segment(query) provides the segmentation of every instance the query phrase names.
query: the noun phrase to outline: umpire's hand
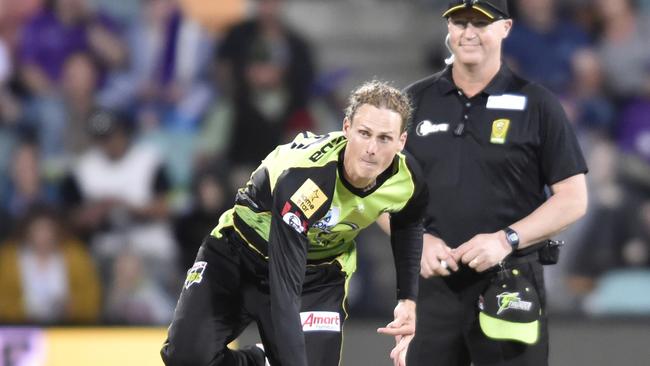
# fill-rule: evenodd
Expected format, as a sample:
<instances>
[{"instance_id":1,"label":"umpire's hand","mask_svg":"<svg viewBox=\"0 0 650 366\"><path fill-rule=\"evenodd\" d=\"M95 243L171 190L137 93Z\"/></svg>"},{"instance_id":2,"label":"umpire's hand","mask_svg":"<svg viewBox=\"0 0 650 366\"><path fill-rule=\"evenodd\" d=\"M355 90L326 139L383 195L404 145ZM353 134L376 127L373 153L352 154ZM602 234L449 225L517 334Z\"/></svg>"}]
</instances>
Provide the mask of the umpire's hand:
<instances>
[{"instance_id":1,"label":"umpire's hand","mask_svg":"<svg viewBox=\"0 0 650 366\"><path fill-rule=\"evenodd\" d=\"M450 268L453 272L458 270L458 263L452 254L452 249L441 239L427 233L425 233L423 237L423 248L421 260L421 277L428 278L434 276L446 276L450 275Z\"/></svg>"},{"instance_id":2,"label":"umpire's hand","mask_svg":"<svg viewBox=\"0 0 650 366\"><path fill-rule=\"evenodd\" d=\"M512 248L507 242L503 231L486 234L479 234L451 251L456 260L466 264L471 268L478 272L482 272L498 264L508 256L512 252Z\"/></svg>"}]
</instances>

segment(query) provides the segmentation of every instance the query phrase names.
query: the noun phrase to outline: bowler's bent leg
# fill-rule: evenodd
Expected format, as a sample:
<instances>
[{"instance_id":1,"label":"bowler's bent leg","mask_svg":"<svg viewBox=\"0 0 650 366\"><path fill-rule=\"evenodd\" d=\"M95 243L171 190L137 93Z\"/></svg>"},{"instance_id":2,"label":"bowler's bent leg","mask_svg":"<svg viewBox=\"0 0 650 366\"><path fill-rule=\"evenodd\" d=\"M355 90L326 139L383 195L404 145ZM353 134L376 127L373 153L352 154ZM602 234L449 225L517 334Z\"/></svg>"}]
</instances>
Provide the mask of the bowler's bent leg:
<instances>
[{"instance_id":1,"label":"bowler's bent leg","mask_svg":"<svg viewBox=\"0 0 650 366\"><path fill-rule=\"evenodd\" d=\"M254 348L243 351L228 350L227 345L239 335L250 321L249 317L243 310L240 289L240 256L226 240L208 237L201 246L195 264L189 271L174 314L173 320L168 332L168 337L161 351L161 356L166 366L174 366L259 365L264 366L264 354L261 350Z\"/></svg>"}]
</instances>

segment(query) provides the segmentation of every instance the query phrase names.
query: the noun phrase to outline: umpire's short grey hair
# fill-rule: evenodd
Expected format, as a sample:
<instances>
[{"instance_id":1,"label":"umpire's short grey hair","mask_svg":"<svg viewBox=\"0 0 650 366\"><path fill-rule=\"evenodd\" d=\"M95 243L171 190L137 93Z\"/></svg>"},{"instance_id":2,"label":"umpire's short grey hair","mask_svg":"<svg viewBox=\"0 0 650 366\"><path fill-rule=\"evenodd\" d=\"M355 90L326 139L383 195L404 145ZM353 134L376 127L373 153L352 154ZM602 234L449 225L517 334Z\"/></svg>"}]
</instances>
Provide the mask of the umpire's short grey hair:
<instances>
[{"instance_id":1,"label":"umpire's short grey hair","mask_svg":"<svg viewBox=\"0 0 650 366\"><path fill-rule=\"evenodd\" d=\"M375 80L365 83L352 92L349 99L345 117L351 122L357 110L364 104L368 104L378 108L388 109L398 113L402 119L400 132L404 132L408 126L412 111L412 107L408 97L398 89L383 81Z\"/></svg>"}]
</instances>

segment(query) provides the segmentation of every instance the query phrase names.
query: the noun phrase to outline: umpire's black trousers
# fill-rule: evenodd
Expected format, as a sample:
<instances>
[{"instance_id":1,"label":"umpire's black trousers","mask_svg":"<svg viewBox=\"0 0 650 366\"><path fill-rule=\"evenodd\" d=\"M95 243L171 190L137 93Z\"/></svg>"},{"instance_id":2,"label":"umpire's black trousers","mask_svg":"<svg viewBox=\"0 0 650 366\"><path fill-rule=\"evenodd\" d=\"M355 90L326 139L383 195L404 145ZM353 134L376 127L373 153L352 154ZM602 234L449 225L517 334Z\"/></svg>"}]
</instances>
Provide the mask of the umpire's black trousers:
<instances>
[{"instance_id":1,"label":"umpire's black trousers","mask_svg":"<svg viewBox=\"0 0 650 366\"><path fill-rule=\"evenodd\" d=\"M481 331L478 319L478 298L488 285L490 280L490 274L478 274L468 268L463 266L459 272L447 277L420 278L417 311L416 335L410 344L407 355L407 366L491 366L548 366L548 337L545 294L542 265L536 260L519 262L508 267L517 268L535 287L538 293L542 308L541 331L538 342L533 346L511 341L498 341L487 338Z\"/></svg>"},{"instance_id":2,"label":"umpire's black trousers","mask_svg":"<svg viewBox=\"0 0 650 366\"><path fill-rule=\"evenodd\" d=\"M277 365L276 350L283 340L273 338L274 331L270 315L270 306L266 260L231 235L220 239L209 236L203 243L198 253L195 266L190 270L175 311L173 320L168 333L168 337L160 353L167 366L259 365L264 366L264 353L255 347L239 350L230 350L227 346L254 320L257 324L267 357L271 365ZM346 317L344 306L346 276L336 260L330 263L308 266L303 286L301 315L309 365L335 366L339 364L343 323Z\"/></svg>"}]
</instances>

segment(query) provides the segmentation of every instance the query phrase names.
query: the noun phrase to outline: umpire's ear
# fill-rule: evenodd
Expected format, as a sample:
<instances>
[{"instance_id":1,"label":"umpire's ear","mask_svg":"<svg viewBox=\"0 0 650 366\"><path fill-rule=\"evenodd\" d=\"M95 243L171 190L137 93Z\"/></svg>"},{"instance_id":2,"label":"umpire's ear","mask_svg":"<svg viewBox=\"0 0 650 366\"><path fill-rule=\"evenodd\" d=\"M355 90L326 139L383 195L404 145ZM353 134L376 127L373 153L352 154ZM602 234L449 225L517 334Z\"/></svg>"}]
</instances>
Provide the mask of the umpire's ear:
<instances>
[{"instance_id":1,"label":"umpire's ear","mask_svg":"<svg viewBox=\"0 0 650 366\"><path fill-rule=\"evenodd\" d=\"M503 32L502 37L503 39L507 38L511 29L512 29L513 21L512 19L505 19L503 22Z\"/></svg>"}]
</instances>

